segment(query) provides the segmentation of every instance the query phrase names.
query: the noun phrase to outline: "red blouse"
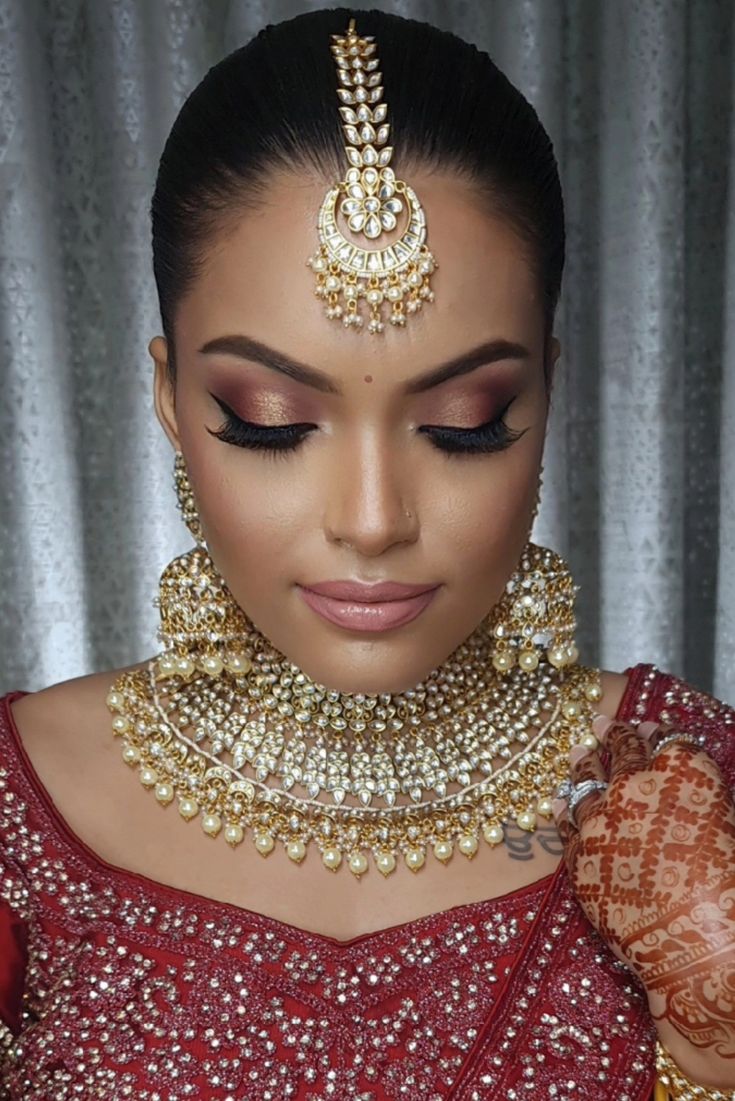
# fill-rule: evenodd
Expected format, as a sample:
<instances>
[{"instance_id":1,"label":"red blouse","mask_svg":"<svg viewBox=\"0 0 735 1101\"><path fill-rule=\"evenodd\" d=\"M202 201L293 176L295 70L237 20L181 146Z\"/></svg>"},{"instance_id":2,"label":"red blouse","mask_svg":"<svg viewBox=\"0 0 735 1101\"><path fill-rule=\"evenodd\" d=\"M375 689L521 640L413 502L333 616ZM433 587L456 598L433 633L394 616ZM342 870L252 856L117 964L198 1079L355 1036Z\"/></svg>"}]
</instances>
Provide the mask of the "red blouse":
<instances>
[{"instance_id":1,"label":"red blouse","mask_svg":"<svg viewBox=\"0 0 735 1101\"><path fill-rule=\"evenodd\" d=\"M0 1097L6 1101L64 1101L94 1099L149 1101L444 1101L581 1101L645 1101L654 1082L654 1030L640 985L609 951L581 912L563 869L512 894L452 908L342 942L233 905L171 887L105 862L77 837L61 817L23 748L8 704L25 693L13 692L0 699ZM735 785L735 710L647 664L633 667L618 716L629 721L662 720L705 734L712 754Z\"/></svg>"}]
</instances>

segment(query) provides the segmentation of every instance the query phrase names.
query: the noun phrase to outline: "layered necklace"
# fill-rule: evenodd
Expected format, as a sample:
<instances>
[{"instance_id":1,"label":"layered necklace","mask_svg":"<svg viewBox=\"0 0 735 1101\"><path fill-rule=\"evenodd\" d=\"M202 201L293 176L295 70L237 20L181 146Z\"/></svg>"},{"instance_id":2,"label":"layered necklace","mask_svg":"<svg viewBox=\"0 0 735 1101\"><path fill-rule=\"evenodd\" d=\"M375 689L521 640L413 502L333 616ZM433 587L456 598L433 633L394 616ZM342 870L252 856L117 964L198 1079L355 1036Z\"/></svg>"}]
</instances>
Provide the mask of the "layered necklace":
<instances>
[{"instance_id":1,"label":"layered necklace","mask_svg":"<svg viewBox=\"0 0 735 1101\"><path fill-rule=\"evenodd\" d=\"M482 840L492 846L502 843L508 822L530 831L551 815L552 792L569 771L568 751L575 744L592 745L593 704L601 699L600 671L576 664L573 644L533 650L529 633L517 651L500 614L490 616L440 665L409 691L380 694L341 693L317 683L280 653L236 605L205 551L198 549L171 562L162 577L159 601L166 650L140 669L122 674L106 697L123 758L162 805L175 803L185 820L199 819L203 831L236 847L248 836L264 857L281 845L293 863L300 865L313 845L328 870L345 866L359 878L372 864L386 876L402 861L416 873L430 854L445 864L457 852L472 858ZM542 554L508 590L518 614L532 624L540 609L548 616L552 592L539 600ZM559 604L559 557L546 550L557 570L556 600ZM536 579L526 592L517 589L530 575Z\"/></svg>"}]
</instances>

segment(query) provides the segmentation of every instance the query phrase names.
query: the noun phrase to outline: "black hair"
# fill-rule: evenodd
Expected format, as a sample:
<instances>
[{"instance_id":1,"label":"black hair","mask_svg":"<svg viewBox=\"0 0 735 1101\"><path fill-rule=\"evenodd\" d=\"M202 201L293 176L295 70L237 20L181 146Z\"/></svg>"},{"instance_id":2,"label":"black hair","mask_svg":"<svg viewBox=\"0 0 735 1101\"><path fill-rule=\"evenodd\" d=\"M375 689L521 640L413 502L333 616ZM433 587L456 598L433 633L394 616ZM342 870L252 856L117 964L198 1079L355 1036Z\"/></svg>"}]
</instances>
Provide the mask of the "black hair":
<instances>
[{"instance_id":1,"label":"black hair","mask_svg":"<svg viewBox=\"0 0 735 1101\"><path fill-rule=\"evenodd\" d=\"M524 245L538 278L543 299L547 351L561 286L565 247L564 211L560 180L552 144L533 107L484 52L455 35L428 24L377 10L352 12L344 7L311 11L262 29L253 39L213 66L185 101L173 125L161 157L151 207L154 272L173 378L175 367L173 332L176 308L202 270L213 235L266 198L269 175L280 169L313 170L329 184L343 177L346 165L331 35L344 33L351 17L359 34L375 36L385 91L397 174L411 182L409 167L415 165L455 172L488 198L491 208L507 219Z\"/></svg>"}]
</instances>

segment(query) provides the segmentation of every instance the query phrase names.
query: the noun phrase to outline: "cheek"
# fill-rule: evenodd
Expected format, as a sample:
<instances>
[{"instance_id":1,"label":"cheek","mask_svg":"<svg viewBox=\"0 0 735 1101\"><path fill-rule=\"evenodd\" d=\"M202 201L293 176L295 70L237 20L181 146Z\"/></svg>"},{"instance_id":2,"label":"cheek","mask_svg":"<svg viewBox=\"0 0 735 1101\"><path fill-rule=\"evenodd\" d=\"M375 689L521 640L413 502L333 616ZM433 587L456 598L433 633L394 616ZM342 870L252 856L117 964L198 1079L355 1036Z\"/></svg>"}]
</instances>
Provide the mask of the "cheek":
<instances>
[{"instance_id":1,"label":"cheek","mask_svg":"<svg viewBox=\"0 0 735 1101\"><path fill-rule=\"evenodd\" d=\"M512 456L512 450L520 448L521 440L509 452L465 465L468 473L460 478L454 477L450 486L445 480L443 493L437 493L434 529L446 576L453 579L457 597L464 593L464 600L473 615L478 607L488 609L496 603L519 560L527 539L536 486L536 468L528 457Z\"/></svg>"},{"instance_id":2,"label":"cheek","mask_svg":"<svg viewBox=\"0 0 735 1101\"><path fill-rule=\"evenodd\" d=\"M294 540L308 521L308 505L289 472L288 461L252 456L241 450L199 433L189 442L182 437L182 444L186 451L190 479L213 557L223 575L237 587L259 585L276 574L293 555Z\"/></svg>"}]
</instances>

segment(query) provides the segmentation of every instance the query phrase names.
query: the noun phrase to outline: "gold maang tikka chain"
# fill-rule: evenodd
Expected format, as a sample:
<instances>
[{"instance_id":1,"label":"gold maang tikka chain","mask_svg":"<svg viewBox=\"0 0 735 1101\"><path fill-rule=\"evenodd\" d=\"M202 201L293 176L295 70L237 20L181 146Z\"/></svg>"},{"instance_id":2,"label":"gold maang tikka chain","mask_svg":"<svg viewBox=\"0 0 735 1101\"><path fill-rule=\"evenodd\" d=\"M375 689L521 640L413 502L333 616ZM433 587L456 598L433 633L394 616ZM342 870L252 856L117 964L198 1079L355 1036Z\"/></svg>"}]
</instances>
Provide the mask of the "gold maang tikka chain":
<instances>
[{"instance_id":1,"label":"gold maang tikka chain","mask_svg":"<svg viewBox=\"0 0 735 1101\"><path fill-rule=\"evenodd\" d=\"M209 555L181 454L176 455L176 485L182 512L199 546L173 560L162 573L158 601L164 650L143 669L123 674L112 686L107 701L124 758L163 806L176 802L184 819L199 819L204 832L237 847L248 833L264 857L280 845L297 864L315 844L325 867L335 870L344 864L358 877L373 864L386 876L402 861L414 872L423 866L428 852L444 863L457 851L471 858L482 839L492 846L503 842L508 823L530 831L551 814L551 794L569 770L568 752L573 744L594 745L592 705L601 698L599 671L579 666L574 641L576 587L559 554L529 542L500 600L469 638L414 688L397 694L346 694L318 684L276 650L235 601Z\"/></svg>"},{"instance_id":2,"label":"gold maang tikka chain","mask_svg":"<svg viewBox=\"0 0 735 1101\"><path fill-rule=\"evenodd\" d=\"M407 315L418 312L425 302L434 300L429 278L438 265L426 245L426 215L412 187L396 177L391 162L394 148L388 143L390 130L374 36L358 36L353 18L345 35L332 35L332 52L337 66L339 109L347 142L345 150L350 165L343 180L328 190L318 215L319 250L306 262L317 276L316 295L326 300L326 317L341 320L346 327L362 328L364 321L360 300L366 301L369 312L368 331L373 334L384 332L384 310L389 309L387 319L392 325L405 326ZM350 231L372 242L404 225L399 237L383 247L364 248L349 241L338 225L337 204Z\"/></svg>"}]
</instances>

